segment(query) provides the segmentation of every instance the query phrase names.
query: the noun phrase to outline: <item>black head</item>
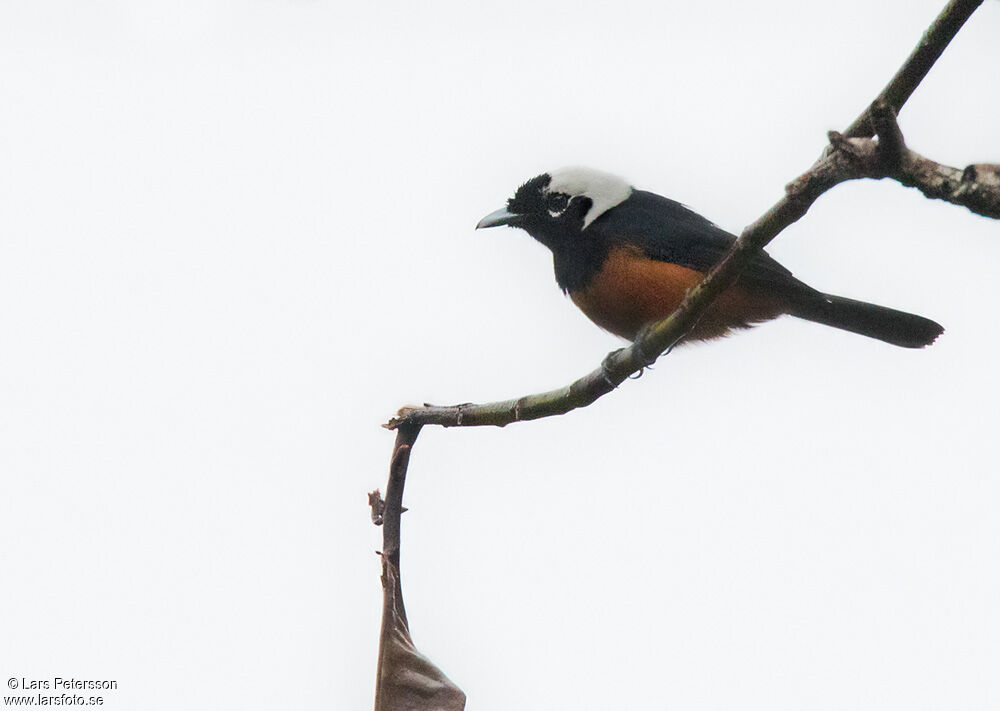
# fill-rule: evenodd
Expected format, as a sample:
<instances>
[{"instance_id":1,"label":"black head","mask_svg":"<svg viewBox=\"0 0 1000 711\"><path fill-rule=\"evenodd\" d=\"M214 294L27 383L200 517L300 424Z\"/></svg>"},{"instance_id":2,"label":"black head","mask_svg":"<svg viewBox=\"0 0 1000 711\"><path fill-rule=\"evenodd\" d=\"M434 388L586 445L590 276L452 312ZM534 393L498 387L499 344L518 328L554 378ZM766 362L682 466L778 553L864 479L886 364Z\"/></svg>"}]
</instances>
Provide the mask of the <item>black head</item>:
<instances>
[{"instance_id":1,"label":"black head","mask_svg":"<svg viewBox=\"0 0 1000 711\"><path fill-rule=\"evenodd\" d=\"M584 168L567 168L534 177L519 187L504 209L498 210L482 219L476 228L507 225L524 229L534 237L554 250L571 246L601 214L628 198L633 189L623 180L608 174Z\"/></svg>"},{"instance_id":2,"label":"black head","mask_svg":"<svg viewBox=\"0 0 1000 711\"><path fill-rule=\"evenodd\" d=\"M568 168L538 175L524 183L507 202L507 206L488 215L479 222L476 229L504 225L521 228L553 251L557 283L565 290L581 288L599 268L610 246L591 225L603 214L628 199L632 192L631 186L621 178L587 168Z\"/></svg>"}]
</instances>

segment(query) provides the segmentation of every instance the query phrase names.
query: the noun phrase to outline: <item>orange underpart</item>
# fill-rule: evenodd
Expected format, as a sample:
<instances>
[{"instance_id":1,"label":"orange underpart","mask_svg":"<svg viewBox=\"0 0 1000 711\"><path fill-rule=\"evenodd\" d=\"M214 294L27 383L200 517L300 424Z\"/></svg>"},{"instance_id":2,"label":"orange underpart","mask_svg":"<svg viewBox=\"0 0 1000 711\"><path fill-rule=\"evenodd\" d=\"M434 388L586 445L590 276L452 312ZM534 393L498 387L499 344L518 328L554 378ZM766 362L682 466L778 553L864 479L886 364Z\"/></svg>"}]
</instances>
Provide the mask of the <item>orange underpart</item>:
<instances>
[{"instance_id":1,"label":"orange underpart","mask_svg":"<svg viewBox=\"0 0 1000 711\"><path fill-rule=\"evenodd\" d=\"M644 256L637 248L613 248L600 270L585 288L569 293L572 300L597 326L631 341L644 326L666 317L680 304L688 290L698 283L704 276L702 272ZM746 289L738 283L721 294L712 304L685 340L705 340L723 336L735 328L741 328L772 319L786 312L776 296L758 290Z\"/></svg>"}]
</instances>

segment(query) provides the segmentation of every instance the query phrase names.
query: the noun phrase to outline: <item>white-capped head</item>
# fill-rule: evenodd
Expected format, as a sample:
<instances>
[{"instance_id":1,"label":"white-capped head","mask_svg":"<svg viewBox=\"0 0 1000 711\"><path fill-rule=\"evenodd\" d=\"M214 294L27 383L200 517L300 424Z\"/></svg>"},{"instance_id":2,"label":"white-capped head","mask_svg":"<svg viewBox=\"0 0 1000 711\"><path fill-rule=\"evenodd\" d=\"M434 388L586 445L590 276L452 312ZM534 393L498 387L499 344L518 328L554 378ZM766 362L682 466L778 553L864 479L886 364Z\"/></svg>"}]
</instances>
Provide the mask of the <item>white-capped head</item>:
<instances>
[{"instance_id":1,"label":"white-capped head","mask_svg":"<svg viewBox=\"0 0 1000 711\"><path fill-rule=\"evenodd\" d=\"M584 167L569 167L538 175L522 184L507 202L507 206L488 215L481 220L477 228L505 225L522 228L543 242L566 241L583 231L607 211L624 202L631 196L633 189L626 181L615 175Z\"/></svg>"},{"instance_id":2,"label":"white-capped head","mask_svg":"<svg viewBox=\"0 0 1000 711\"><path fill-rule=\"evenodd\" d=\"M587 227L603 213L628 199L633 190L629 183L619 176L585 167L574 166L562 168L548 173L551 179L545 189L546 193L563 193L571 198L581 196L589 198L592 204L584 217L583 228Z\"/></svg>"}]
</instances>

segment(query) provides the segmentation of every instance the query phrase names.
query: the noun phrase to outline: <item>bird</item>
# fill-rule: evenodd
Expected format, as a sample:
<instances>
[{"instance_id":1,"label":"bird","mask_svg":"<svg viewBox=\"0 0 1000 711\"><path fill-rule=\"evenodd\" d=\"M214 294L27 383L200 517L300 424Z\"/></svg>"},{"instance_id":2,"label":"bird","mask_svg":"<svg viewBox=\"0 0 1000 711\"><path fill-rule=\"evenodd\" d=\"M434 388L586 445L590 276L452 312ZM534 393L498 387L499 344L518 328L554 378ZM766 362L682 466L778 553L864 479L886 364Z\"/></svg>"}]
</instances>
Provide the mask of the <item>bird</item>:
<instances>
[{"instance_id":1,"label":"bird","mask_svg":"<svg viewBox=\"0 0 1000 711\"><path fill-rule=\"evenodd\" d=\"M535 176L519 187L504 207L487 215L475 227L479 229L506 226L522 229L552 252L556 283L578 308L600 328L632 342L650 325L670 315L690 291L727 253L737 238L681 203L651 192L637 189L616 175L584 167L568 167ZM711 340L786 315L847 331L905 348L920 348L932 344L945 329L933 320L891 308L822 292L806 284L761 249L731 286L717 297L680 343Z\"/></svg>"}]
</instances>

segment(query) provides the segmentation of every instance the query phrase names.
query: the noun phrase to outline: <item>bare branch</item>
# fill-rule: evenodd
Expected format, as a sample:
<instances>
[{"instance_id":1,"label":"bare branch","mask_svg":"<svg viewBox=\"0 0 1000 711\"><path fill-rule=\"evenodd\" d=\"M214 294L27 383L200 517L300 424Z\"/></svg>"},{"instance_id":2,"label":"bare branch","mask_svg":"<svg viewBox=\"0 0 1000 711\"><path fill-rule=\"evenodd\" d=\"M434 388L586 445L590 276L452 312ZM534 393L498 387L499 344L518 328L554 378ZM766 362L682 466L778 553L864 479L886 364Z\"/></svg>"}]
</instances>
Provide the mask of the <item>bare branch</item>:
<instances>
[{"instance_id":1,"label":"bare branch","mask_svg":"<svg viewBox=\"0 0 1000 711\"><path fill-rule=\"evenodd\" d=\"M405 426L397 429L397 435L390 463L390 471L385 500L380 508L383 528L383 554L390 563L398 568L400 553L400 533L403 493L411 448L414 444L420 431L420 426Z\"/></svg>"},{"instance_id":2,"label":"bare branch","mask_svg":"<svg viewBox=\"0 0 1000 711\"><path fill-rule=\"evenodd\" d=\"M411 639L403 601L399 567L401 514L404 509L401 505L410 452L419 433L420 427L409 426L398 429L390 466L390 474L384 503L376 490L369 495L375 521L377 508L383 524L382 578L383 590L383 610L379 649L375 706L375 711L403 711L420 708L430 711L461 711L465 705L465 694L428 659L416 649Z\"/></svg>"},{"instance_id":3,"label":"bare branch","mask_svg":"<svg viewBox=\"0 0 1000 711\"><path fill-rule=\"evenodd\" d=\"M867 177L875 178L884 177L893 179L904 185L917 188L928 198L939 199L966 207L972 212L1000 220L1000 165L990 164L976 164L960 169L938 163L907 148L892 108L884 103L877 102L870 108L871 124L876 128L880 165L867 166ZM885 171L882 175L877 174L879 167Z\"/></svg>"},{"instance_id":4,"label":"bare branch","mask_svg":"<svg viewBox=\"0 0 1000 711\"><path fill-rule=\"evenodd\" d=\"M940 164L911 151L906 151L902 164L890 177L905 185L919 189L926 197L943 200L964 207L977 214L1000 220L1000 164L974 164L962 169Z\"/></svg>"},{"instance_id":5,"label":"bare branch","mask_svg":"<svg viewBox=\"0 0 1000 711\"><path fill-rule=\"evenodd\" d=\"M875 103L885 103L897 114L937 61L953 38L977 8L982 4L983 0L951 0L923 35L920 41L900 68L876 98ZM869 120L869 112L866 110L860 114L843 134L848 137L872 137L876 132Z\"/></svg>"}]
</instances>

